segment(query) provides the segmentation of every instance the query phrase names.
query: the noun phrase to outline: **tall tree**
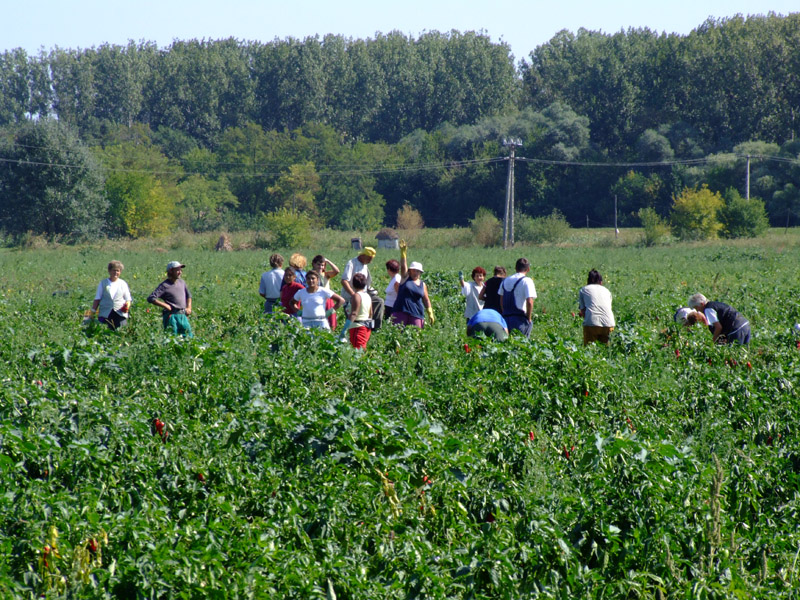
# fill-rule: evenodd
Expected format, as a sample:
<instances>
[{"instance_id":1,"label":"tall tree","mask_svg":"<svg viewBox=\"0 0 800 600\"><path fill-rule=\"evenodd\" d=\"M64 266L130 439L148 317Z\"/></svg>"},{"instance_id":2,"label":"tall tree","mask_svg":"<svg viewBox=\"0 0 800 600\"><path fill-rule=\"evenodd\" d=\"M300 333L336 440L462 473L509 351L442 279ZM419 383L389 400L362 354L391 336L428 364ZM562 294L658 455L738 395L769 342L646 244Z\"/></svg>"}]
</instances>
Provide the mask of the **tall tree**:
<instances>
[{"instance_id":1,"label":"tall tree","mask_svg":"<svg viewBox=\"0 0 800 600\"><path fill-rule=\"evenodd\" d=\"M108 205L102 192L103 180L97 163L88 149L80 141L72 128L54 120L24 122L8 131L6 135L0 136L0 149L5 160L0 163L0 228L12 233L19 234L28 231L49 236L62 236L69 241L99 236L103 231Z\"/></svg>"}]
</instances>

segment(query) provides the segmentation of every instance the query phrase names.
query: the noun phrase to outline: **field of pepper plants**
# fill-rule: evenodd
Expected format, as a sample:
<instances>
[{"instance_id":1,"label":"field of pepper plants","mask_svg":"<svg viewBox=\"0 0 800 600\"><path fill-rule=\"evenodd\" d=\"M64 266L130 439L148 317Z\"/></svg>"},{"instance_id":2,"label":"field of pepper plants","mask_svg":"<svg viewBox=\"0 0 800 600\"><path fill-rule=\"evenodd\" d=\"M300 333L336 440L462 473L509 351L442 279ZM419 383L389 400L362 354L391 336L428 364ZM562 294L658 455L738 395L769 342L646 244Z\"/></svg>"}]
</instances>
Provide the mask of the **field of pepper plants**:
<instances>
[{"instance_id":1,"label":"field of pepper plants","mask_svg":"<svg viewBox=\"0 0 800 600\"><path fill-rule=\"evenodd\" d=\"M422 330L386 327L373 335L366 353L356 352L329 333L305 331L279 317L261 315L258 282L270 253L189 250L112 252L100 247L0 251L0 590L1 598L295 598L356 599L471 598L791 598L800 590L800 349L791 327L800 320L796 233L769 241L655 248L612 247L410 250L410 260L422 260L437 316L436 325ZM466 338L456 272L502 264L511 270L518 255L530 258L538 293L532 337L499 344ZM695 291L731 304L751 320L754 335L750 348L714 346L707 330L679 330L671 315ZM158 311L145 303L172 258L188 264L183 275L194 295L193 340L164 336ZM110 259L120 259L135 299L128 328L118 333L80 323ZM582 347L576 295L590 268L598 268L613 296L618 325L609 347ZM395 254L382 250L373 264L381 290L386 284L380 265ZM354 254L343 247L328 254L341 267Z\"/></svg>"}]
</instances>

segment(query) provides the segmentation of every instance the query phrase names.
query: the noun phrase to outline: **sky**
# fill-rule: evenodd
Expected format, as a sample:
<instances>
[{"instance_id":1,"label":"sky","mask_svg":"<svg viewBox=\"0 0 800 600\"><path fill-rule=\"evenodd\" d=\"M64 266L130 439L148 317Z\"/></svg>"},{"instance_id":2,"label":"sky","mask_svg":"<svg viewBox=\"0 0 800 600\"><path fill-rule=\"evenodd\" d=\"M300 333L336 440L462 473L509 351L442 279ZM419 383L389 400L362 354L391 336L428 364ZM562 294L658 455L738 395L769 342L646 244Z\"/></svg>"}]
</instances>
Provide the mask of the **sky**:
<instances>
[{"instance_id":1,"label":"sky","mask_svg":"<svg viewBox=\"0 0 800 600\"><path fill-rule=\"evenodd\" d=\"M396 30L415 37L427 31L448 32L452 30L484 32L493 40L508 42L516 61L527 58L530 52L564 28L576 33L579 28L610 33L631 28L646 27L657 32L687 34L710 17L719 18L740 14L746 16L773 12L784 15L800 11L799 0L607 0L552 0L548 2L525 0L510 2L467 0L405 0L401 2L381 0L302 0L295 2L284 0L125 0L36 0L34 10L25 2L7 2L0 13L0 52L23 47L31 56L58 47L65 49L88 48L106 43L125 45L129 40L154 42L160 47L167 47L175 40L232 38L265 42L291 37L299 39L331 33L356 38L366 38Z\"/></svg>"}]
</instances>

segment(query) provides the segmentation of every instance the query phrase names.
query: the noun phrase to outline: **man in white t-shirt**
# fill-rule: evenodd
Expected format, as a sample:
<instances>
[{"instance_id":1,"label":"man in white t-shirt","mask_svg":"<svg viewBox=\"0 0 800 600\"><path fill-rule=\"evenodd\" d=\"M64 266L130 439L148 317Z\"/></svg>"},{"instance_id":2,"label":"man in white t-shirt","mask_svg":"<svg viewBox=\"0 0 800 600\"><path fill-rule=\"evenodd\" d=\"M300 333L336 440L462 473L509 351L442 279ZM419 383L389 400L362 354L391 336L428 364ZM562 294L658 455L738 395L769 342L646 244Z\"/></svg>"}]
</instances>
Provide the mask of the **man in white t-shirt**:
<instances>
[{"instance_id":1,"label":"man in white t-shirt","mask_svg":"<svg viewBox=\"0 0 800 600\"><path fill-rule=\"evenodd\" d=\"M502 314L508 325L509 331L516 329L529 338L532 328L532 314L534 302L537 295L533 280L527 275L530 270L530 262L524 258L519 258L516 263L516 273L504 279L500 285L498 292L500 296L503 310Z\"/></svg>"}]
</instances>

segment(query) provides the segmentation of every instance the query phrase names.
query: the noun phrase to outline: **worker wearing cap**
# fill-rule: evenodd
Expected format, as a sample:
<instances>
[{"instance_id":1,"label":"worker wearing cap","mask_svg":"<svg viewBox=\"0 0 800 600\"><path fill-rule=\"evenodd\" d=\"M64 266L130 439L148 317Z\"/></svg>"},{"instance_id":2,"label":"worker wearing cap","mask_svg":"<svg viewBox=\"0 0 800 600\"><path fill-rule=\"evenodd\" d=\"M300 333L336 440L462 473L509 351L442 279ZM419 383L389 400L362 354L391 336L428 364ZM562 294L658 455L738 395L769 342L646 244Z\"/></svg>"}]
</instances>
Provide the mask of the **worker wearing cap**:
<instances>
[{"instance_id":1,"label":"worker wearing cap","mask_svg":"<svg viewBox=\"0 0 800 600\"><path fill-rule=\"evenodd\" d=\"M383 299L378 296L376 291L373 287L368 265L370 264L377 254L374 248L366 246L358 256L347 262L341 275L342 287L342 295L346 302L345 307L345 315L349 314L350 300L355 293L352 284L352 279L355 274L362 273L366 278L367 286L365 291L370 296L373 314L374 325L373 330L379 330L382 324L384 304ZM347 319L340 337L344 340L351 321Z\"/></svg>"},{"instance_id":2,"label":"worker wearing cap","mask_svg":"<svg viewBox=\"0 0 800 600\"><path fill-rule=\"evenodd\" d=\"M162 320L164 329L170 331L175 334L187 337L193 337L192 329L187 317L192 314L192 298L189 289L181 278L184 265L178 261L172 261L167 264L167 279L163 281L147 299L151 303L162 308Z\"/></svg>"}]
</instances>

